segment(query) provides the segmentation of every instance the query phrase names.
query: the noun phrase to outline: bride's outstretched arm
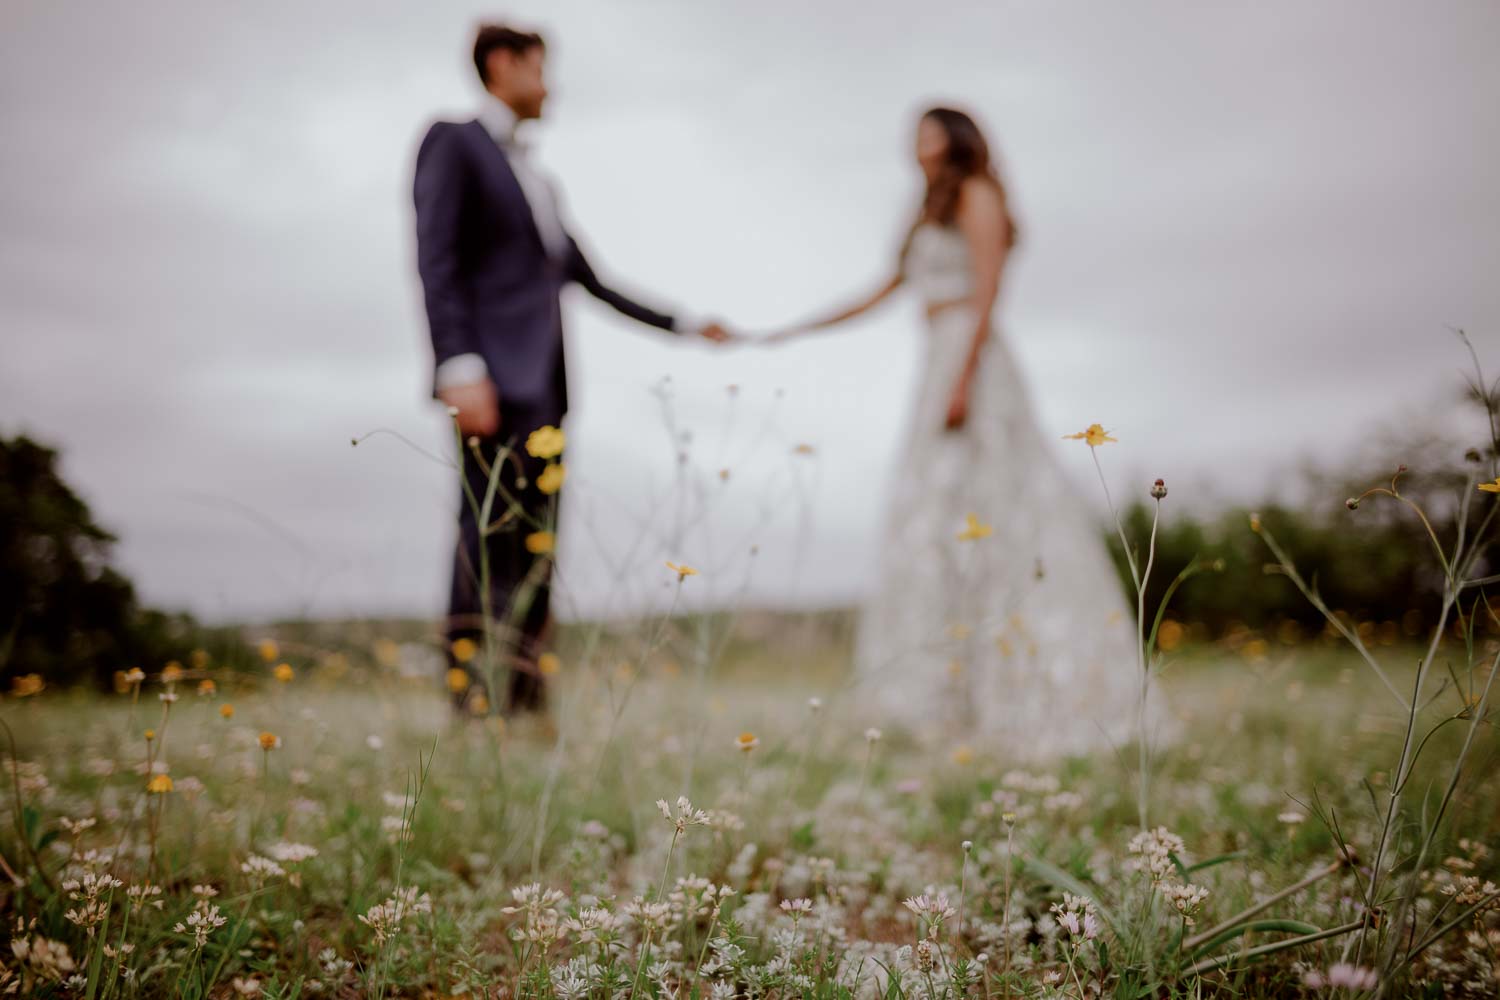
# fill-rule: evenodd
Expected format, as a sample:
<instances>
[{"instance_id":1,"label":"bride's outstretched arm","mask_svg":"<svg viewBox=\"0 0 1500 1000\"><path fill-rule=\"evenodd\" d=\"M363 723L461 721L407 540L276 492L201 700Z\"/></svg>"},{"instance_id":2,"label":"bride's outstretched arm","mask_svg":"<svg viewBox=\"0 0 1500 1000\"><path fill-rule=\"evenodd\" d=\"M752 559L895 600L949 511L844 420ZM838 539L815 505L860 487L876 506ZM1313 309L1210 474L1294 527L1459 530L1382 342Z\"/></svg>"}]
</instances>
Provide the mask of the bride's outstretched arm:
<instances>
[{"instance_id":1,"label":"bride's outstretched arm","mask_svg":"<svg viewBox=\"0 0 1500 1000\"><path fill-rule=\"evenodd\" d=\"M763 339L769 342L782 341L798 335L827 330L863 314L881 303L894 293L903 284L904 277L898 272L883 283L878 290L855 303L825 317L788 327L771 334Z\"/></svg>"}]
</instances>

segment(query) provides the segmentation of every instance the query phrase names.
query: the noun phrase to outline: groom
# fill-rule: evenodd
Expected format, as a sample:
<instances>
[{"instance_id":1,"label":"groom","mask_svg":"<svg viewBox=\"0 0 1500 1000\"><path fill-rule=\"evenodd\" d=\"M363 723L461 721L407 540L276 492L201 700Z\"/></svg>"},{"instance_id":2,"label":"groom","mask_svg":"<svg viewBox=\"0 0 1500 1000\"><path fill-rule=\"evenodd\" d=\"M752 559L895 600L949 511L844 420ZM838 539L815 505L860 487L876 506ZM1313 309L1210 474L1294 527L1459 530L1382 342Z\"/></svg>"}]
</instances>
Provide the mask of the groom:
<instances>
[{"instance_id":1,"label":"groom","mask_svg":"<svg viewBox=\"0 0 1500 1000\"><path fill-rule=\"evenodd\" d=\"M490 526L482 529L466 495L462 498L447 621L449 677L456 708L483 713L493 696L511 713L544 708L544 688L538 661L549 620L550 537L536 529L549 526L558 472L539 482L547 459L530 454L524 445L533 430L559 425L568 405L559 291L572 281L626 316L668 332L696 334L720 343L729 336L718 324L701 325L645 307L602 283L563 224L556 191L516 133L519 122L540 118L547 91L544 81L545 44L539 35L495 24L480 27L473 49L474 65L488 95L474 121L433 123L417 153L414 188L418 266L435 357L434 395L448 406L465 441L476 441L487 466L507 444L513 453L503 463ZM500 631L497 640L509 677L509 691L488 692L473 668L486 630L480 588L481 545L488 557L490 612ZM482 502L489 480L468 446L463 457L467 494Z\"/></svg>"}]
</instances>

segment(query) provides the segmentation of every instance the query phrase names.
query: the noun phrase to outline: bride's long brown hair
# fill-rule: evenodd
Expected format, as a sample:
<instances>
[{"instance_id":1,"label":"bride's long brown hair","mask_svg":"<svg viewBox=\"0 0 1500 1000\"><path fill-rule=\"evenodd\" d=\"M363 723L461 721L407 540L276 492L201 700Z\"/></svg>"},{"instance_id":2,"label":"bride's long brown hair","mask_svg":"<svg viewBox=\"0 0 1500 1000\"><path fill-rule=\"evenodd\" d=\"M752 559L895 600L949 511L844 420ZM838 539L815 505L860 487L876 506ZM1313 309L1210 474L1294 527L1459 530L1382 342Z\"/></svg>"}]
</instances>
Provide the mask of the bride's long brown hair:
<instances>
[{"instance_id":1,"label":"bride's long brown hair","mask_svg":"<svg viewBox=\"0 0 1500 1000\"><path fill-rule=\"evenodd\" d=\"M934 107L924 113L921 119L933 122L943 129L948 142L943 165L937 175L928 183L920 211L902 249L903 260L918 227L929 222L945 226L953 224L963 183L971 177L976 177L993 186L1000 196L1006 224L1006 247L1016 246L1018 234L1015 221L1009 210L1006 190L992 162L988 143L975 121L965 112L946 107Z\"/></svg>"}]
</instances>

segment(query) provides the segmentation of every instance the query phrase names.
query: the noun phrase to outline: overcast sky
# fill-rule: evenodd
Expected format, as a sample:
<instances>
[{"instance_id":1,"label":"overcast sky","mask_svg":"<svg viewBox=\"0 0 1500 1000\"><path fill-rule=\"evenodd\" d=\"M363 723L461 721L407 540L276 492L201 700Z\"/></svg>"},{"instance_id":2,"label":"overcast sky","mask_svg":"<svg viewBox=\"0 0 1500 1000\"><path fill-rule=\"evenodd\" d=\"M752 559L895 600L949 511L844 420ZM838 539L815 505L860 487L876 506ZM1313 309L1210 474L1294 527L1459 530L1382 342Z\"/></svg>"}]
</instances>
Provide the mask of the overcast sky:
<instances>
[{"instance_id":1,"label":"overcast sky","mask_svg":"<svg viewBox=\"0 0 1500 1000\"><path fill-rule=\"evenodd\" d=\"M450 471L390 435L348 442L379 427L442 453L446 423L426 395L431 363L414 275L409 186L415 143L433 117L470 118L480 96L467 51L478 19L506 14L547 34L552 97L535 141L597 266L643 297L763 329L835 304L887 273L919 185L909 151L916 112L936 99L973 108L997 147L1023 233L1001 312L1049 437L1101 420L1121 439L1103 454L1122 494L1161 474L1185 505L1257 495L1304 457L1336 462L1382 414L1438 420L1464 358L1444 326L1465 326L1500 371L1500 6L1493 3L1021 3L631 0L510 4L509 9L434 3L89 4L9 0L0 11L0 433L28 432L63 449L65 471L121 540L117 556L149 600L217 619L296 613L436 613L442 606L455 487ZM922 327L909 300L843 335L783 349L716 351L655 336L572 291L567 302L573 401L561 571L573 613L606 614L665 595L664 558L700 564L696 595L784 605L856 597L868 579ZM1097 490L1084 448L1056 443L1081 490Z\"/></svg>"}]
</instances>

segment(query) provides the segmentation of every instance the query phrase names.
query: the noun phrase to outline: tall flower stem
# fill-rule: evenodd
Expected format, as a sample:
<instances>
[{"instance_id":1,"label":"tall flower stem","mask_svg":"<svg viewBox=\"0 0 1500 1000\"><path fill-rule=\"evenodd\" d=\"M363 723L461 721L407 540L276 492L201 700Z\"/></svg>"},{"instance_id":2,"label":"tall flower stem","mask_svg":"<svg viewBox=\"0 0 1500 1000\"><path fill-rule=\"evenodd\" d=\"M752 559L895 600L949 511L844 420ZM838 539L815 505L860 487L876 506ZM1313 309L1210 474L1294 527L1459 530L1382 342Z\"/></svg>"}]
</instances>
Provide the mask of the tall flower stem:
<instances>
[{"instance_id":1,"label":"tall flower stem","mask_svg":"<svg viewBox=\"0 0 1500 1000\"><path fill-rule=\"evenodd\" d=\"M649 957L651 942L655 927L654 921L647 924L647 931L642 943L642 949L637 961L636 973L633 979L630 996L633 998L637 996L641 974ZM674 831L667 854L661 881L657 895L657 900L664 898L666 886L670 873L675 846L682 832L682 826L677 826Z\"/></svg>"},{"instance_id":2,"label":"tall flower stem","mask_svg":"<svg viewBox=\"0 0 1500 1000\"><path fill-rule=\"evenodd\" d=\"M1149 772L1150 768L1147 725L1150 674L1145 627L1145 608L1146 588L1154 561L1155 544L1160 512L1160 498L1156 501L1145 570L1141 570L1136 556L1125 533L1123 523L1115 506L1094 444L1090 443L1090 452L1106 501L1116 533L1120 540L1127 562L1136 594L1137 612L1137 634L1136 653L1140 690L1137 708L1138 773L1138 821L1142 831L1148 827Z\"/></svg>"}]
</instances>

